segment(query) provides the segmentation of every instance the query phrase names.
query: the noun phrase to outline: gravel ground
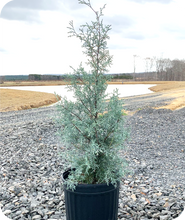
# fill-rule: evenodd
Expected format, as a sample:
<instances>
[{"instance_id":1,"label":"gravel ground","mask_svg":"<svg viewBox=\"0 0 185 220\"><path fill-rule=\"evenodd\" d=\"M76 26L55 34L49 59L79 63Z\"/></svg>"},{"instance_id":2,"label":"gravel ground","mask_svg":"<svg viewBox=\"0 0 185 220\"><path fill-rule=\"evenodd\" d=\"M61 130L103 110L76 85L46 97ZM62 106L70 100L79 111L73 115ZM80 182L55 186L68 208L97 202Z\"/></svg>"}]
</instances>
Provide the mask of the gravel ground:
<instances>
[{"instance_id":1,"label":"gravel ground","mask_svg":"<svg viewBox=\"0 0 185 220\"><path fill-rule=\"evenodd\" d=\"M118 219L136 219L140 220L151 219L168 220L173 219L180 215L184 208L185 202L185 113L185 108L174 111L161 109L157 110L150 108L163 105L167 100L163 100L156 94L141 97L132 97L125 99L125 105L128 111L138 111L133 115L129 115L125 126L131 129L130 140L126 144L127 150L121 154L125 156L129 163L130 174L122 180L120 189L119 208ZM0 144L0 206L4 214L11 219L65 219L65 208L61 177L63 170L63 162L58 153L65 150L58 140L56 134L58 128L54 123L51 118L55 111L55 107L46 107L44 108L26 110L14 112L0 113L0 133L1 137Z\"/></svg>"}]
</instances>

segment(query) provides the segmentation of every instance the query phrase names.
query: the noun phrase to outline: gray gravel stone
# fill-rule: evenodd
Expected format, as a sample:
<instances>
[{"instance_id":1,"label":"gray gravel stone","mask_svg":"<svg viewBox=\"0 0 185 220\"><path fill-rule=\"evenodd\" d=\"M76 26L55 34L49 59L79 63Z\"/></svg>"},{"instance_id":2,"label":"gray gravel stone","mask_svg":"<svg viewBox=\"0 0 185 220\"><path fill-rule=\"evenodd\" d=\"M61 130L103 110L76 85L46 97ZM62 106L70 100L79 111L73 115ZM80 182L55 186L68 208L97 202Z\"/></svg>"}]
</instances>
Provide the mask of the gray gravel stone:
<instances>
[{"instance_id":1,"label":"gray gravel stone","mask_svg":"<svg viewBox=\"0 0 185 220\"><path fill-rule=\"evenodd\" d=\"M173 219L179 216L184 209L185 201L185 139L185 108L176 111L164 110L157 110L149 108L150 104L146 102L142 105L143 109L128 117L125 126L131 129L131 138L126 144L127 150L121 153L128 160L130 173L121 180L119 202L118 219ZM1 208L5 215L12 219L65 219L65 207L64 194L61 185L61 176L64 169L62 161L58 153L66 149L60 144L55 132L60 128L52 121L51 117L56 110L52 107L46 108L34 109L15 112L0 113L0 134L1 138L0 145L0 202ZM134 112L142 101L141 97L137 100L133 97L126 100L126 106ZM151 105L156 106L161 104L156 95L156 102Z\"/></svg>"}]
</instances>

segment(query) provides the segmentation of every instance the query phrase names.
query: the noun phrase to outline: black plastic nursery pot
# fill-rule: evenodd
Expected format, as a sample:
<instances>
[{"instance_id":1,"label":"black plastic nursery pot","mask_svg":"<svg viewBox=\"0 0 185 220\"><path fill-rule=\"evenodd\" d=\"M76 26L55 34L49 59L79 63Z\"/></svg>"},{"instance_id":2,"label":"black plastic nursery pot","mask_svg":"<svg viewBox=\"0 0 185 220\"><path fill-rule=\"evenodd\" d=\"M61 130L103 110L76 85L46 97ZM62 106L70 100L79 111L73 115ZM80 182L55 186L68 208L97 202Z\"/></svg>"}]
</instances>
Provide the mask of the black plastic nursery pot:
<instances>
[{"instance_id":1,"label":"black plastic nursery pot","mask_svg":"<svg viewBox=\"0 0 185 220\"><path fill-rule=\"evenodd\" d=\"M65 203L66 213L66 220L117 220L118 216L118 211L119 189L119 182L116 188L111 184L110 185L104 184L79 184L77 185L75 190L73 191L69 189L67 189L65 183L64 186ZM70 170L69 170L63 173L63 179L66 180L70 172Z\"/></svg>"}]
</instances>

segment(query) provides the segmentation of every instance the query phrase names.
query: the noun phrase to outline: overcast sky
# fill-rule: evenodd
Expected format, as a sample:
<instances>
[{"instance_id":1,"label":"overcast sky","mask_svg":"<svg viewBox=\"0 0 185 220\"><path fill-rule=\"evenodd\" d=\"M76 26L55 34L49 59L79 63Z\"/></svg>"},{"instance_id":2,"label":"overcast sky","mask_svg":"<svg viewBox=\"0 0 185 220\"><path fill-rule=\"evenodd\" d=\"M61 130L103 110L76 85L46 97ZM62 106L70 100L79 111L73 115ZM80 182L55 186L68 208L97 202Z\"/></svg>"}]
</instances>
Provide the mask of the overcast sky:
<instances>
[{"instance_id":1,"label":"overcast sky","mask_svg":"<svg viewBox=\"0 0 185 220\"><path fill-rule=\"evenodd\" d=\"M86 58L82 53L81 42L75 38L68 38L68 31L69 21L73 20L76 31L80 27L78 26L96 19L93 13L87 6L79 4L77 0L14 0L9 2L0 8L1 12L0 23L0 75L21 74L62 74L71 72L70 66L77 68L81 62L88 71L89 69L85 64ZM184 11L185 5L185 0L91 0L92 6L97 10L105 4L106 6L103 19L105 24L109 24L113 27L109 33L110 39L108 42L109 53L113 56L113 64L109 71L111 73L120 73L133 72L134 67L133 60L133 55L137 55L136 62L136 71L144 71L144 58L154 56L173 59L185 59L185 15Z\"/></svg>"}]
</instances>

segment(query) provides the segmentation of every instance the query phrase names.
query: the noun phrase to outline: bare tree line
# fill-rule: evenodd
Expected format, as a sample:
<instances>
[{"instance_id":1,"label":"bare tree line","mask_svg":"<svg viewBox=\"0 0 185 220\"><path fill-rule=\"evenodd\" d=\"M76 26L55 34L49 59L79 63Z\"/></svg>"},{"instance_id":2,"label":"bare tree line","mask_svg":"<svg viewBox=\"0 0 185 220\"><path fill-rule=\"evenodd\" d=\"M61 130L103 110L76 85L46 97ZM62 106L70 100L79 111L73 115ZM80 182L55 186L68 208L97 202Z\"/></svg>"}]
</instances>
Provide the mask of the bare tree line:
<instances>
[{"instance_id":1,"label":"bare tree line","mask_svg":"<svg viewBox=\"0 0 185 220\"><path fill-rule=\"evenodd\" d=\"M143 59L145 68L145 71L142 73L136 73L136 61L135 59L140 56L134 55L134 70L133 74L114 74L114 79L121 79L123 78L128 80L133 78L133 80L138 81L185 81L185 61L183 58L182 60L178 59L171 60L167 58L147 57ZM65 74L61 75L49 75L33 74L29 74L27 80L64 80L69 77ZM8 81L11 79L5 79L6 77L4 76L0 76L0 84L4 84L4 81ZM19 79L20 80L24 80L16 77L18 77L19 76L13 75L14 79L15 80Z\"/></svg>"},{"instance_id":2,"label":"bare tree line","mask_svg":"<svg viewBox=\"0 0 185 220\"><path fill-rule=\"evenodd\" d=\"M145 67L145 71L144 73L136 74L135 80L147 80L166 81L185 81L185 61L184 59L182 60L177 59L171 60L168 58L163 58L151 57L153 58L148 57L144 59ZM135 65L134 67L134 72L135 70Z\"/></svg>"}]
</instances>

